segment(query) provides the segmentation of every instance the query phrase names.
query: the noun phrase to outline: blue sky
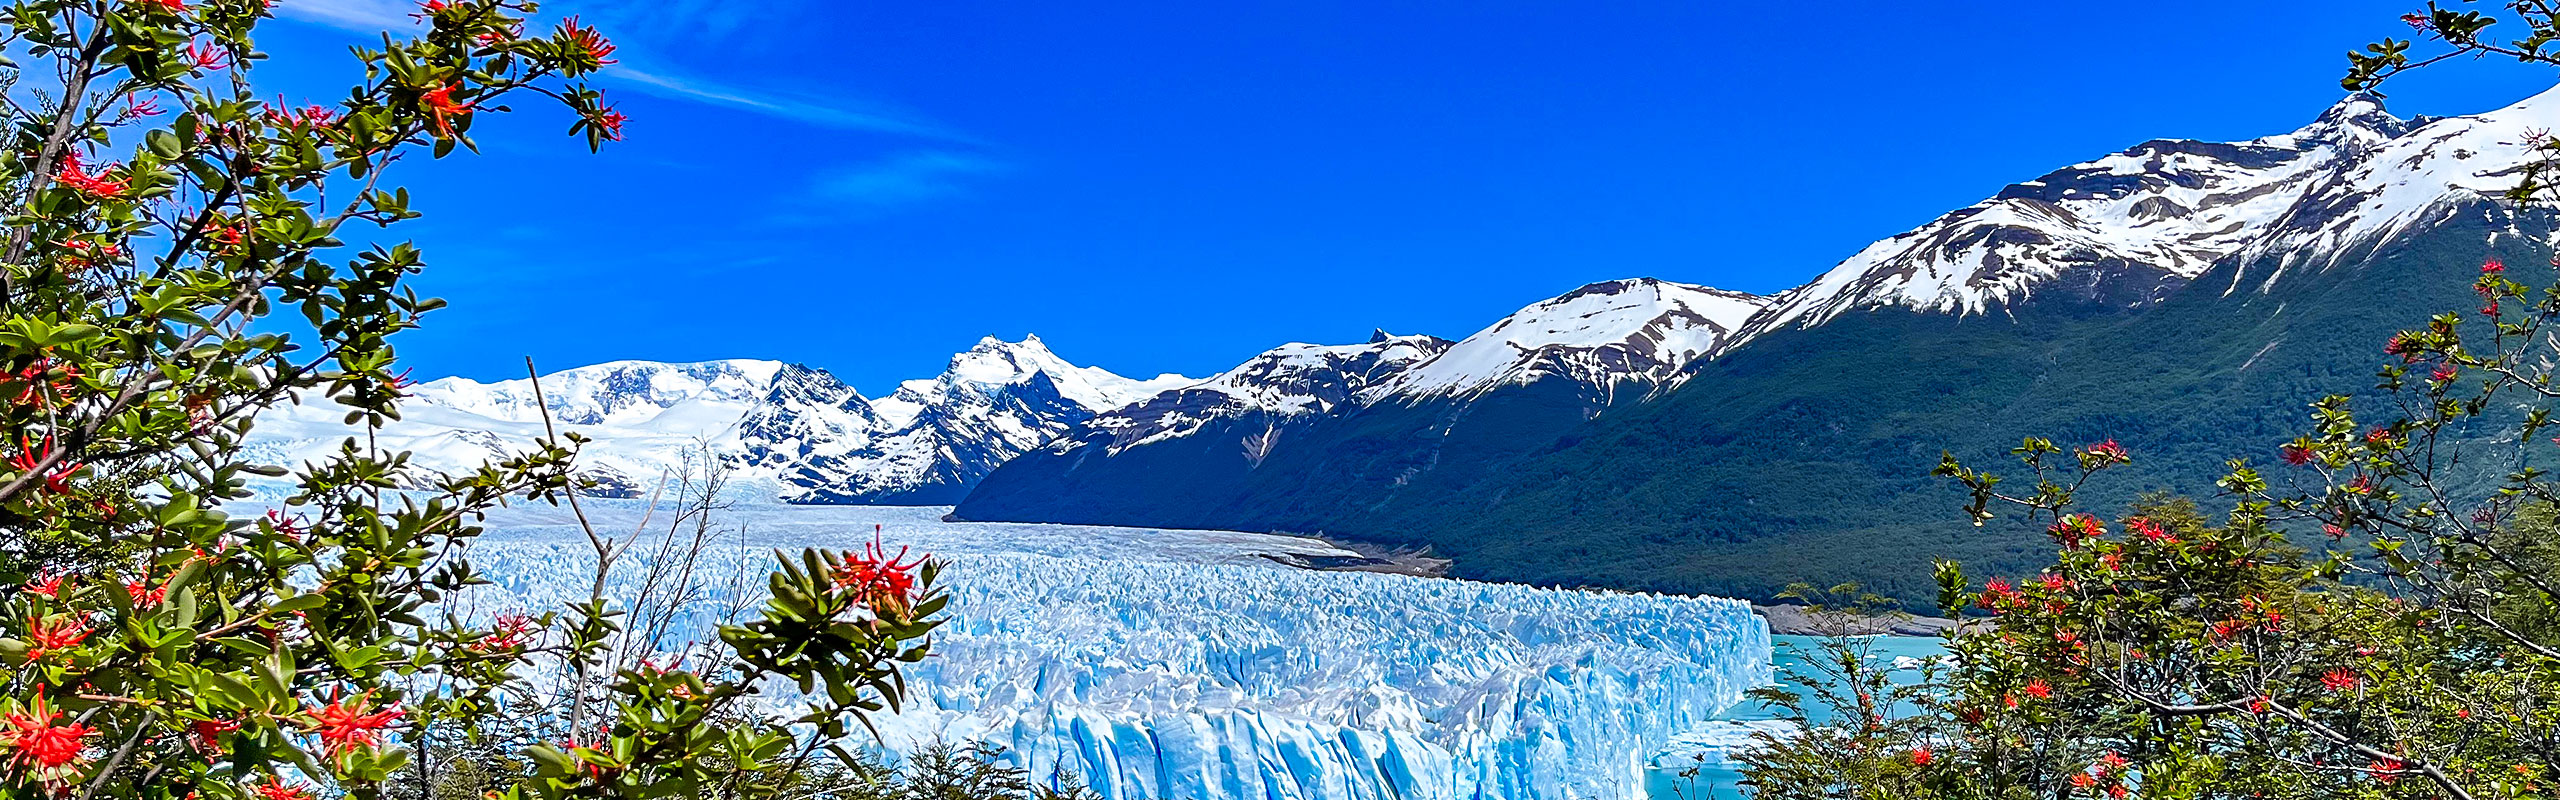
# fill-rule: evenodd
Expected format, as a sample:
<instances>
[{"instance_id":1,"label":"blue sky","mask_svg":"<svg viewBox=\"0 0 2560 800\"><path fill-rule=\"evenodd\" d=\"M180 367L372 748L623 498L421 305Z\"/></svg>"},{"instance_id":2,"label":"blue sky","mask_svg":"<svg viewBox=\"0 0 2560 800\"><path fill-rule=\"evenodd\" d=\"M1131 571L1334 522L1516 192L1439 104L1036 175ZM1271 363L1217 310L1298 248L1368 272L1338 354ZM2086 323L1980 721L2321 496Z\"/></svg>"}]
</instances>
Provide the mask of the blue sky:
<instances>
[{"instance_id":1,"label":"blue sky","mask_svg":"<svg viewBox=\"0 0 2560 800\"><path fill-rule=\"evenodd\" d=\"M455 302L401 344L421 375L518 376L528 354L550 369L618 359L774 358L825 367L875 395L902 379L928 376L981 336L1037 333L1067 359L1132 375L1209 374L1284 341L1359 341L1373 328L1461 337L1521 306L1591 281L1642 275L1768 293L1803 282L1862 246L2054 168L2154 138L2241 139L2298 128L2336 100L2345 50L2401 28L2406 3L2348 1L2231 3L1853 2L1845 5L1591 2L880 3L554 0L544 18L579 12L622 44L620 74L600 82L633 118L627 142L594 156L563 134L568 118L534 105L474 129L486 153L399 168L428 217L394 230L429 253L422 289ZM286 19L264 30L261 82L291 100L329 97L364 29L403 23L406 5L372 0L282 0ZM2390 88L2396 114L2488 111L2552 85L2551 72L2487 63L2442 66Z\"/></svg>"}]
</instances>

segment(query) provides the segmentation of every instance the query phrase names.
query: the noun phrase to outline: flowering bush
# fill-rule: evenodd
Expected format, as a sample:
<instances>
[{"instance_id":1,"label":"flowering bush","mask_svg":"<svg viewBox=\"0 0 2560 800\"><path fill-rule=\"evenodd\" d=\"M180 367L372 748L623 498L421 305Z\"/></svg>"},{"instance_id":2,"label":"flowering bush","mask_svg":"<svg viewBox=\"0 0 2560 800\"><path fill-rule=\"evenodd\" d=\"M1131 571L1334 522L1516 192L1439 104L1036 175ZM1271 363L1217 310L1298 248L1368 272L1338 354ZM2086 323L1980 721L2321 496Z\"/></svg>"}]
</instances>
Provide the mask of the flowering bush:
<instances>
[{"instance_id":1,"label":"flowering bush","mask_svg":"<svg viewBox=\"0 0 2560 800\"><path fill-rule=\"evenodd\" d=\"M1977 524L2013 511L2051 536L2056 558L2040 573L1973 582L1953 562L1938 565L1941 606L1989 618L1946 639L1951 663L1914 702L1922 711L1865 743L1869 761L1898 767L1806 771L1844 723L1822 723L1749 757L1754 781L1795 781L1781 796L1938 797L2522 798L2560 796L2560 483L2539 466L2556 456L2552 409L2560 397L2560 286L2533 287L2508 260L2491 254L2478 264L2476 306L2438 315L2377 345L2384 357L2376 394L2326 397L2312 404L2309 434L2268 448L2269 462L2235 461L2217 485L2228 509L2210 518L2185 498L2149 494L2113 520L2074 503L2087 482L2142 456L2108 442L2069 449L2032 437L2015 450L2032 483L2023 491L1948 457L1936 472L1965 486ZM2442 52L2416 57L2417 41L2385 40L2353 56L2347 88L2371 91L2395 73L2462 56L2498 55L2560 67L2547 45L2560 35L2560 9L2532 2L2510 4L2528 36L2508 42L2490 37L2493 15L2432 6L2403 20ZM2547 201L2560 146L2548 140L2506 199L2519 204Z\"/></svg>"},{"instance_id":2,"label":"flowering bush","mask_svg":"<svg viewBox=\"0 0 2560 800\"><path fill-rule=\"evenodd\" d=\"M586 675L620 623L605 601L475 628L434 608L480 580L463 557L482 513L511 497L573 502L575 436L548 440L466 475L426 474L361 437L297 472L249 460L239 446L256 410L287 399L341 404L350 423L376 427L396 418L406 384L389 339L441 304L404 287L423 257L407 244L351 250L339 238L346 225L390 226L418 215L384 174L398 160L470 150L473 123L519 97L557 101L590 148L620 138L627 119L581 80L614 62L611 42L573 17L539 29L533 3L513 0L426 0L411 31L354 51L362 80L334 102L290 105L252 96L253 29L271 14L267 0L24 0L0 12L0 40L21 63L0 66L7 134L0 134L0 199L10 210L0 245L0 528L0 675L0 783L17 795L301 799L427 792L385 781L432 772L414 758L473 743L522 691L536 654L572 664L599 689L549 717L571 740L519 748L523 767L490 780L497 796L760 796L900 696L896 667L920 658L941 603L931 562L810 551L781 566L762 612L721 630L717 658L697 672L631 668ZM798 717L769 719L744 704L757 685L796 683L813 699ZM291 482L291 497L260 519L224 514L255 477ZM288 335L261 321L288 310L307 333Z\"/></svg>"}]
</instances>

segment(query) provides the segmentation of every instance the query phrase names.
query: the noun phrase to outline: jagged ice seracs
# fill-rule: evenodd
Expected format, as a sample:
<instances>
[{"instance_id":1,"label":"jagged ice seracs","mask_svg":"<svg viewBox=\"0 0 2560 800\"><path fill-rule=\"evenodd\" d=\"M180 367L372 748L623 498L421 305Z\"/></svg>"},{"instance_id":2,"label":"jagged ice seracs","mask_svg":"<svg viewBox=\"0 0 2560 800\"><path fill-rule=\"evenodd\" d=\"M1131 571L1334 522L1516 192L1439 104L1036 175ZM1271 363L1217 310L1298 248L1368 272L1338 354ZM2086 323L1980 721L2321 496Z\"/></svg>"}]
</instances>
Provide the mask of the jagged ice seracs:
<instances>
[{"instance_id":1,"label":"jagged ice seracs","mask_svg":"<svg viewBox=\"0 0 2560 800\"><path fill-rule=\"evenodd\" d=\"M1389 798L1635 798L1650 760L1666 745L1772 679L1768 628L1739 600L1564 590L1377 573L1314 571L1285 566L1270 556L1351 556L1320 541L1250 533L939 521L944 508L751 505L732 509L723 522L745 527L709 554L709 575L740 574L757 597L710 598L662 646L708 635L725 600L759 600L773 548L859 548L874 536L949 560L944 582L954 599L929 659L911 669L912 702L899 714L877 719L891 756L937 741L991 743L1042 780L1070 773L1112 800L1381 800ZM554 607L582 597L593 569L589 547L565 510L533 505L499 512L469 557L494 582L451 601L469 618ZM593 499L586 510L602 531L638 530L643 503ZM615 567L606 597L629 596L652 549L643 545Z\"/></svg>"}]
</instances>

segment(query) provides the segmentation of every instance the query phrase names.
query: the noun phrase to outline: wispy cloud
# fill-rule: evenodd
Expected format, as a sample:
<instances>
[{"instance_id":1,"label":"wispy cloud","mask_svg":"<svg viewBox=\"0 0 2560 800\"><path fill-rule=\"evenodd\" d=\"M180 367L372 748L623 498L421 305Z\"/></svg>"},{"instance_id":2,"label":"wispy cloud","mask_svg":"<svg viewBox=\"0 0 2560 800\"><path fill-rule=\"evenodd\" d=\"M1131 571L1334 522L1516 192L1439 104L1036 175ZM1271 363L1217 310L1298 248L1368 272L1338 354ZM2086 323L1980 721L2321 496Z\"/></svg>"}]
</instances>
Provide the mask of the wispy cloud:
<instances>
[{"instance_id":1,"label":"wispy cloud","mask_svg":"<svg viewBox=\"0 0 2560 800\"><path fill-rule=\"evenodd\" d=\"M632 86L635 90L675 99L684 99L738 108L802 122L836 128L873 131L963 142L968 138L935 125L855 103L836 100L758 92L692 76L638 68L626 63L603 73Z\"/></svg>"},{"instance_id":2,"label":"wispy cloud","mask_svg":"<svg viewBox=\"0 0 2560 800\"><path fill-rule=\"evenodd\" d=\"M902 135L974 144L965 136L909 115L842 98L813 97L739 87L653 64L642 69L631 42L624 42L623 63L600 74L636 91L663 97L719 105L825 127ZM279 4L279 13L287 18L358 32L398 30L413 24L414 5L396 0L287 0ZM689 21L697 30L735 28L739 23L739 12L715 3L699 8L660 7L652 10L656 25L670 24L670 16ZM597 16L615 18L631 15L627 9L609 8Z\"/></svg>"},{"instance_id":3,"label":"wispy cloud","mask_svg":"<svg viewBox=\"0 0 2560 800\"><path fill-rule=\"evenodd\" d=\"M840 204L884 208L966 194L970 180L1007 171L1008 164L969 154L939 150L927 150L899 154L882 160L846 166L820 178L815 191L823 199Z\"/></svg>"},{"instance_id":4,"label":"wispy cloud","mask_svg":"<svg viewBox=\"0 0 2560 800\"><path fill-rule=\"evenodd\" d=\"M372 32L396 27L411 22L407 15L415 10L413 6L385 0L286 0L276 9L281 16L362 32Z\"/></svg>"}]
</instances>

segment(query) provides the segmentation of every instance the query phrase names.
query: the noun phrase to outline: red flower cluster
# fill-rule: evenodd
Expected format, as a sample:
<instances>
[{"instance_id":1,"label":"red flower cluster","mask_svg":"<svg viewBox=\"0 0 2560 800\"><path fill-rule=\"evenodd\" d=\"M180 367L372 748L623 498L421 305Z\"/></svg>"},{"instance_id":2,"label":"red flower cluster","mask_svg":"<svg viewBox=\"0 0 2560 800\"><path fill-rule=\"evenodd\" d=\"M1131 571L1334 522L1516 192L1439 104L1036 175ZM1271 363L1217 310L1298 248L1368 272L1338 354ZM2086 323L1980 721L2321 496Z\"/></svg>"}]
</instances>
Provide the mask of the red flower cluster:
<instances>
[{"instance_id":1,"label":"red flower cluster","mask_svg":"<svg viewBox=\"0 0 2560 800\"><path fill-rule=\"evenodd\" d=\"M2340 668L2325 673L2321 679L2322 686L2328 691L2334 693L2341 693L2354 690L2362 686L2362 678L2357 672L2348 669Z\"/></svg>"},{"instance_id":2,"label":"red flower cluster","mask_svg":"<svg viewBox=\"0 0 2560 800\"><path fill-rule=\"evenodd\" d=\"M848 556L836 569L832 578L836 587L853 595L877 614L883 616L901 616L912 603L917 586L916 569L924 564L927 557L920 554L911 561L903 561L909 550L904 547L895 555L888 554L879 539L879 529L875 525L875 539L861 554Z\"/></svg>"},{"instance_id":3,"label":"red flower cluster","mask_svg":"<svg viewBox=\"0 0 2560 800\"><path fill-rule=\"evenodd\" d=\"M2401 334L2395 334L2386 343L2384 350L2386 354L2403 356L2405 362L2414 362L2417 357L2417 348Z\"/></svg>"},{"instance_id":4,"label":"red flower cluster","mask_svg":"<svg viewBox=\"0 0 2560 800\"><path fill-rule=\"evenodd\" d=\"M58 599L68 576L49 571L34 576L23 587L23 591L30 593Z\"/></svg>"},{"instance_id":5,"label":"red flower cluster","mask_svg":"<svg viewBox=\"0 0 2560 800\"><path fill-rule=\"evenodd\" d=\"M2093 790L2103 785L2105 793L2114 798L2124 798L2130 792L2124 784L2129 762L2115 752L2109 751L2085 771L2074 774L2071 782L2074 787L2084 790Z\"/></svg>"},{"instance_id":6,"label":"red flower cluster","mask_svg":"<svg viewBox=\"0 0 2560 800\"><path fill-rule=\"evenodd\" d=\"M338 111L329 107L315 104L299 109L288 109L280 96L275 105L271 106L266 115L271 124L286 127L302 127L316 129L328 128L336 123L340 116Z\"/></svg>"},{"instance_id":7,"label":"red flower cluster","mask_svg":"<svg viewBox=\"0 0 2560 800\"><path fill-rule=\"evenodd\" d=\"M1928 766L1934 759L1934 755L1928 747L1922 746L1914 749L1910 755L1910 762L1916 766Z\"/></svg>"},{"instance_id":8,"label":"red flower cluster","mask_svg":"<svg viewBox=\"0 0 2560 800\"><path fill-rule=\"evenodd\" d=\"M38 447L22 437L19 450L5 462L16 471L23 474L38 474L54 456L54 440L49 434ZM52 493L65 493L69 490L68 481L72 474L85 465L79 461L56 463L54 470L43 473L47 490Z\"/></svg>"},{"instance_id":9,"label":"red flower cluster","mask_svg":"<svg viewBox=\"0 0 2560 800\"><path fill-rule=\"evenodd\" d=\"M76 615L57 615L50 618L32 618L28 619L27 644L27 658L30 663L36 662L58 651L67 650L78 646L92 634L84 619Z\"/></svg>"},{"instance_id":10,"label":"red flower cluster","mask_svg":"<svg viewBox=\"0 0 2560 800\"><path fill-rule=\"evenodd\" d=\"M198 738L198 746L209 752L222 752L220 741L221 737L241 729L241 724L235 720L206 719L194 721L190 725L190 731Z\"/></svg>"},{"instance_id":11,"label":"red flower cluster","mask_svg":"<svg viewBox=\"0 0 2560 800\"><path fill-rule=\"evenodd\" d=\"M442 136L449 137L453 135L451 124L452 118L468 116L473 110L472 103L454 100L451 95L458 87L450 82L421 93L418 101L421 109L429 115L436 131Z\"/></svg>"},{"instance_id":12,"label":"red flower cluster","mask_svg":"<svg viewBox=\"0 0 2560 800\"><path fill-rule=\"evenodd\" d=\"M86 172L79 154L75 151L65 153L58 173L55 178L58 183L98 198L116 197L124 193L129 185L126 181L113 181L106 179L105 174L113 169L114 165L94 174Z\"/></svg>"},{"instance_id":13,"label":"red flower cluster","mask_svg":"<svg viewBox=\"0 0 2560 800\"><path fill-rule=\"evenodd\" d=\"M61 781L73 777L85 760L81 755L87 746L86 739L97 731L78 722L56 725L61 715L48 709L43 699L40 688L31 712L11 712L0 720L0 746L12 750L11 763L34 779L45 782Z\"/></svg>"},{"instance_id":14,"label":"red flower cluster","mask_svg":"<svg viewBox=\"0 0 2560 800\"><path fill-rule=\"evenodd\" d=\"M138 606L160 606L166 600L167 588L166 584L155 586L149 585L147 578L126 582L124 586L128 594Z\"/></svg>"},{"instance_id":15,"label":"red flower cluster","mask_svg":"<svg viewBox=\"0 0 2560 800\"><path fill-rule=\"evenodd\" d=\"M594 27L581 27L577 16L573 15L564 20L559 27L557 35L566 41L568 47L573 48L599 66L618 63L610 57L617 48L608 41Z\"/></svg>"},{"instance_id":16,"label":"red flower cluster","mask_svg":"<svg viewBox=\"0 0 2560 800\"><path fill-rule=\"evenodd\" d=\"M308 786L300 783L288 784L284 783L281 778L270 776L266 781L251 788L252 794L260 800L314 800L314 796Z\"/></svg>"},{"instance_id":17,"label":"red flower cluster","mask_svg":"<svg viewBox=\"0 0 2560 800\"><path fill-rule=\"evenodd\" d=\"M2294 466L2303 466L2308 464L2314 459L2314 453L2309 447L2299 443L2283 445L2280 449L2280 456L2285 463Z\"/></svg>"},{"instance_id":18,"label":"red flower cluster","mask_svg":"<svg viewBox=\"0 0 2560 800\"><path fill-rule=\"evenodd\" d=\"M475 652L488 653L519 648L530 644L532 636L540 631L540 624L529 616L521 614L502 614L496 618L491 634L473 643L469 648Z\"/></svg>"},{"instance_id":19,"label":"red flower cluster","mask_svg":"<svg viewBox=\"0 0 2560 800\"><path fill-rule=\"evenodd\" d=\"M229 54L214 46L201 46L193 41L182 48L182 53L195 69L205 71L217 71L225 68L230 60Z\"/></svg>"},{"instance_id":20,"label":"red flower cluster","mask_svg":"<svg viewBox=\"0 0 2560 800\"><path fill-rule=\"evenodd\" d=\"M349 700L335 701L320 709L305 711L311 720L311 729L321 740L325 749L333 756L358 748L378 747L381 733L406 712L396 707L375 711L371 705L371 693L367 692Z\"/></svg>"},{"instance_id":21,"label":"red flower cluster","mask_svg":"<svg viewBox=\"0 0 2560 800\"><path fill-rule=\"evenodd\" d=\"M303 516L299 514L287 518L280 509L270 509L266 514L267 521L277 534L297 542L307 534Z\"/></svg>"},{"instance_id":22,"label":"red flower cluster","mask_svg":"<svg viewBox=\"0 0 2560 800\"><path fill-rule=\"evenodd\" d=\"M2498 274L2505 272L2505 267L2499 258L2492 256L2485 260L2480 268L2480 272L2485 275Z\"/></svg>"},{"instance_id":23,"label":"red flower cluster","mask_svg":"<svg viewBox=\"0 0 2560 800\"><path fill-rule=\"evenodd\" d=\"M626 114L606 107L595 119L595 124L606 140L622 141L622 129L629 119Z\"/></svg>"},{"instance_id":24,"label":"red flower cluster","mask_svg":"<svg viewBox=\"0 0 2560 800\"><path fill-rule=\"evenodd\" d=\"M2405 769L2405 763L2397 759L2380 759L2372 762L2367 768L2367 772L2379 783L2388 784L2394 782Z\"/></svg>"},{"instance_id":25,"label":"red flower cluster","mask_svg":"<svg viewBox=\"0 0 2560 800\"><path fill-rule=\"evenodd\" d=\"M2065 517L2049 528L2048 532L2066 547L2076 547L2088 540L2102 537L2106 532L2103 523L2093 516L2085 514L2074 514Z\"/></svg>"},{"instance_id":26,"label":"red flower cluster","mask_svg":"<svg viewBox=\"0 0 2560 800\"><path fill-rule=\"evenodd\" d=\"M86 376L77 366L56 361L50 358L39 358L9 377L22 386L14 401L21 405L41 405L48 401L45 391L50 390L54 398L63 396L76 386L75 380ZM112 245L104 245L111 255L119 251Z\"/></svg>"},{"instance_id":27,"label":"red flower cluster","mask_svg":"<svg viewBox=\"0 0 2560 800\"><path fill-rule=\"evenodd\" d=\"M1987 610L2001 610L2017 606L2024 600L2023 595L2012 587L2010 583L2003 579L1992 579L1986 583L1984 591L1977 601L1977 606Z\"/></svg>"},{"instance_id":28,"label":"red flower cluster","mask_svg":"<svg viewBox=\"0 0 2560 800\"><path fill-rule=\"evenodd\" d=\"M2177 544L2181 540L2157 523L2147 518L2137 517L2126 521L2127 529L2145 540L2163 544Z\"/></svg>"},{"instance_id":29,"label":"red flower cluster","mask_svg":"<svg viewBox=\"0 0 2560 800\"><path fill-rule=\"evenodd\" d=\"M2128 463L2130 459L2128 451L2111 438L2103 442L2085 447L2082 453L2102 461L2116 463Z\"/></svg>"}]
</instances>

